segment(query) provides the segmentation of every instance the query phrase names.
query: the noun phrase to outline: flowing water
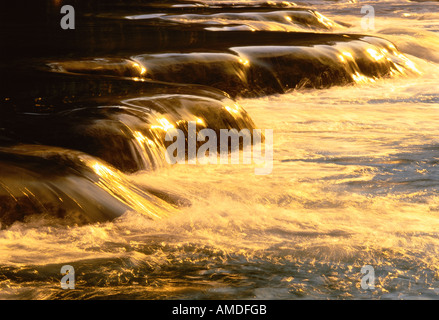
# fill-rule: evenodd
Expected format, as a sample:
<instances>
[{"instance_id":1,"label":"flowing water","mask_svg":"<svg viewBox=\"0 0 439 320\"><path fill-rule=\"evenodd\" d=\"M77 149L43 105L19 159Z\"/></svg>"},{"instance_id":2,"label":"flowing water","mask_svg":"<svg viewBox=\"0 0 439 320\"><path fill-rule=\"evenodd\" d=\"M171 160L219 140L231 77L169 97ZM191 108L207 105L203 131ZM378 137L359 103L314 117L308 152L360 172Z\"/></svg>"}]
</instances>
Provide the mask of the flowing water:
<instances>
[{"instance_id":1,"label":"flowing water","mask_svg":"<svg viewBox=\"0 0 439 320\"><path fill-rule=\"evenodd\" d=\"M2 34L15 48L3 51L0 119L0 299L250 299L437 299L439 292L439 2L402 1L341 1L261 2L255 1L151 2L109 1L107 5L76 5L77 30L41 35L44 30L55 30L50 20L33 31L16 28L13 40ZM274 133L274 157L271 175L255 175L255 164L166 164L164 134L174 126L187 133L189 121L196 121L201 128L272 129ZM63 264L75 267L76 290L62 290L59 283ZM375 272L375 289L361 289L362 266L371 265ZM374 29L363 30L361 7L370 4L375 10ZM45 10L60 10L56 1Z\"/></svg>"}]
</instances>

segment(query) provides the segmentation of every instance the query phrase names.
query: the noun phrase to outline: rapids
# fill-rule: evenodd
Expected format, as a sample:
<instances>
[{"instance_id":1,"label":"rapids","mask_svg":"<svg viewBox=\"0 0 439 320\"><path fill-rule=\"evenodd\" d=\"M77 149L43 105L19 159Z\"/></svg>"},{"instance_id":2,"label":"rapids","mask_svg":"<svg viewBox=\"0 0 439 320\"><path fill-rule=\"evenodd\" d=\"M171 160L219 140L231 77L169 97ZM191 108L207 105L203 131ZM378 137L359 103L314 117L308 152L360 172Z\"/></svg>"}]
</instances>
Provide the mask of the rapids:
<instances>
[{"instance_id":1,"label":"rapids","mask_svg":"<svg viewBox=\"0 0 439 320\"><path fill-rule=\"evenodd\" d=\"M439 2L404 1L182 1L71 1L77 12L76 31L59 29L59 2L46 1L44 6L32 5L20 23L15 18L21 3L12 4L0 13L10 31L0 33L2 45L0 111L0 299L87 299L108 298L151 299L285 299L438 298L439 202L439 93ZM254 176L254 164L225 165L169 165L165 160L165 133L171 128L180 128L185 134L190 121L198 122L198 129L272 129L274 133L274 159L272 175ZM59 272L62 265L74 265L77 278L77 290L61 290ZM360 288L361 266L373 265L376 274L375 291ZM361 29L361 7L366 4L375 7L375 30Z\"/></svg>"}]
</instances>

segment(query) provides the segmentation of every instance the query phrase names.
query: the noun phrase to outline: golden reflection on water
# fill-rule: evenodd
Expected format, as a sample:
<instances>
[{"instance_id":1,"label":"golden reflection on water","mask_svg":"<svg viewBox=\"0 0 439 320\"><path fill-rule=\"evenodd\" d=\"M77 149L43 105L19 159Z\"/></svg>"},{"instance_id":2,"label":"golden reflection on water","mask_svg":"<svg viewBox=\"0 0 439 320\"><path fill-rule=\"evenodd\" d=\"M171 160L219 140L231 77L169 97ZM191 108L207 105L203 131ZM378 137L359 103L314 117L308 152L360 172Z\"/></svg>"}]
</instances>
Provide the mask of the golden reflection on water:
<instances>
[{"instance_id":1,"label":"golden reflection on water","mask_svg":"<svg viewBox=\"0 0 439 320\"><path fill-rule=\"evenodd\" d=\"M378 61L384 58L384 54L380 54L375 50L370 48L366 50L376 61Z\"/></svg>"},{"instance_id":2,"label":"golden reflection on water","mask_svg":"<svg viewBox=\"0 0 439 320\"><path fill-rule=\"evenodd\" d=\"M13 266L20 277L27 267L32 273L30 278L43 277L44 272L24 265L42 265L72 261L89 264L88 273L101 275L97 282L81 283L102 296L132 292L137 297L150 293L150 298L196 297L237 297L247 288L243 296L254 298L279 297L344 298L361 297L359 269L365 264L372 264L381 274L375 290L368 297L398 298L406 292L418 298L421 292L437 299L439 274L439 198L437 194L438 160L438 111L437 78L381 79L368 77L361 73L355 61L358 56L390 66L390 75L407 75L427 70L397 51L392 44L386 49L378 46L360 51L337 50L329 52L336 61L340 60L355 82L365 86L336 87L329 90L304 90L281 96L241 101L260 128L274 128L276 149L273 175L257 178L243 166L179 166L157 172L128 176L97 160L88 158L84 161L98 177L96 184L135 211L109 223L82 227L56 228L51 226L25 227L19 224L1 233L0 257ZM143 153L157 142L148 138L149 128L159 134L188 122L154 115L151 127L131 130L132 137ZM176 211L172 206L140 189L136 185L154 186L190 198L194 206ZM1 297L11 295L22 289L28 292L27 283L17 285L8 279L0 281ZM43 287L38 297L45 298L54 292L53 287ZM223 107L232 115L237 114L240 107L229 104ZM333 23L320 14L316 14L320 22L330 27ZM145 75L147 70L139 64L133 64L139 75ZM27 187L21 192L30 198L38 196ZM267 29L264 20L254 23L255 28ZM100 69L99 62L85 64L95 71ZM249 66L251 58L238 60L242 65ZM286 27L272 23L272 30L281 30ZM206 125L203 119L193 116L198 125ZM169 217L160 221L138 218L154 218ZM72 69L79 70L85 65L80 63ZM126 64L114 63L116 69ZM291 16L284 19L292 23Z\"/></svg>"},{"instance_id":3,"label":"golden reflection on water","mask_svg":"<svg viewBox=\"0 0 439 320\"><path fill-rule=\"evenodd\" d=\"M169 122L169 120L165 118L157 118L159 119L155 119L161 124L159 125L151 125L151 128L154 129L160 129L166 132L167 131L171 129L175 128L175 126Z\"/></svg>"},{"instance_id":4,"label":"golden reflection on water","mask_svg":"<svg viewBox=\"0 0 439 320\"><path fill-rule=\"evenodd\" d=\"M149 196L133 185L117 171L103 164L93 160L90 160L88 164L101 179L96 183L97 185L111 194L117 199L131 208L135 211L151 218L162 218L167 216L176 209L163 200Z\"/></svg>"}]
</instances>

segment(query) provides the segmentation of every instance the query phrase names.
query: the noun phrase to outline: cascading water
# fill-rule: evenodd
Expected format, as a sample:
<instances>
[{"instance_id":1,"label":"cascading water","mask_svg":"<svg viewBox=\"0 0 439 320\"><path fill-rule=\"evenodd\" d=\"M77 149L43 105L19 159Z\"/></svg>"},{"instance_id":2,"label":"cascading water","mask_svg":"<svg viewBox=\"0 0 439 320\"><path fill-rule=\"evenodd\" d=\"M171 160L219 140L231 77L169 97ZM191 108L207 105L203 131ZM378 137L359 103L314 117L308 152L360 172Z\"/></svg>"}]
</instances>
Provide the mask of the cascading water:
<instances>
[{"instance_id":1,"label":"cascading water","mask_svg":"<svg viewBox=\"0 0 439 320\"><path fill-rule=\"evenodd\" d=\"M16 29L1 39L5 48L1 64L0 117L0 298L47 299L134 298L152 299L247 298L265 299L330 298L438 298L439 159L438 148L439 6L438 2L386 1L303 1L299 2L221 1L127 1L86 2L72 1L77 13L76 30L65 32L59 28L59 2L34 7L33 14L47 17L36 22L35 18L26 19L33 28L19 28L5 9L1 19ZM254 175L254 164L169 165L165 160L166 132L172 128L181 129L187 137L189 121L200 129L274 129L273 173L263 176ZM59 271L62 265L74 265L79 290L62 290L59 285ZM360 288L361 266L373 265L377 278L374 291ZM365 3L375 8L375 30L361 29L361 8Z\"/></svg>"}]
</instances>

